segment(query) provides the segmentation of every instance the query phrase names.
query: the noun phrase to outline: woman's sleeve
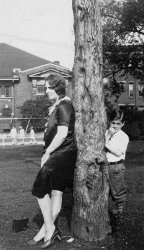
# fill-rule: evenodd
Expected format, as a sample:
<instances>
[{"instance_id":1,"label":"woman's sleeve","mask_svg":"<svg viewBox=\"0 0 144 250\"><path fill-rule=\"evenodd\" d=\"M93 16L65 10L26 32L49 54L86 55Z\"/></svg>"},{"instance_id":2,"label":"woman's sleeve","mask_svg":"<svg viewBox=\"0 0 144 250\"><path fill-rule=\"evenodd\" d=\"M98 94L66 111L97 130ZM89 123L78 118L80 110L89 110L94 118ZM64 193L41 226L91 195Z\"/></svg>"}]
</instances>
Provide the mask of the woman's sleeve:
<instances>
[{"instance_id":1,"label":"woman's sleeve","mask_svg":"<svg viewBox=\"0 0 144 250\"><path fill-rule=\"evenodd\" d=\"M57 111L57 125L60 126L69 126L70 119L72 111L72 104L67 102L64 102L60 103L60 104Z\"/></svg>"}]
</instances>

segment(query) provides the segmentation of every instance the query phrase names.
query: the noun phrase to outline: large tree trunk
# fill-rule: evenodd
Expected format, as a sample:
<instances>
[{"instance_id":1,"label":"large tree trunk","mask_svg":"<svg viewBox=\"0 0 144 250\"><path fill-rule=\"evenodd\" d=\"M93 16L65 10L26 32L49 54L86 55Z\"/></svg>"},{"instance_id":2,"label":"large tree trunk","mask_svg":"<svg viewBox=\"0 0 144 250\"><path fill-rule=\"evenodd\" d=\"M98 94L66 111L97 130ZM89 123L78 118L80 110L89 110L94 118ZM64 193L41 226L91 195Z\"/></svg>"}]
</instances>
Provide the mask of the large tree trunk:
<instances>
[{"instance_id":1,"label":"large tree trunk","mask_svg":"<svg viewBox=\"0 0 144 250\"><path fill-rule=\"evenodd\" d=\"M73 0L74 25L75 37L75 57L73 70L74 76L74 92L73 101L76 113L76 129L78 144L78 157L77 166L75 174L74 187L74 203L72 228L75 235L85 240L94 241L102 239L105 237L108 230L108 187L106 173L106 167L103 163L105 160L105 154L103 150L104 146L104 137L106 126L106 116L104 104L104 98L102 82L102 30L100 12L100 0Z\"/></svg>"}]
</instances>

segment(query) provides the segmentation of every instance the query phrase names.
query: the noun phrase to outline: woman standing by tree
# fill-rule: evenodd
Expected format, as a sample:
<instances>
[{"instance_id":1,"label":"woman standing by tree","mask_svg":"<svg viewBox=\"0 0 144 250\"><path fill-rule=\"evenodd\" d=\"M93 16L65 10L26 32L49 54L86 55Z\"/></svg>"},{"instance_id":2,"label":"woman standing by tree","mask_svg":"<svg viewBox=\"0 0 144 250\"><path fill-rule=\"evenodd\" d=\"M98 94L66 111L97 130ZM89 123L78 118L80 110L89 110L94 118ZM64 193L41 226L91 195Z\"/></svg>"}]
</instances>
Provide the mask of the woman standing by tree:
<instances>
[{"instance_id":1,"label":"woman standing by tree","mask_svg":"<svg viewBox=\"0 0 144 250\"><path fill-rule=\"evenodd\" d=\"M53 105L49 111L49 118L45 132L44 137L45 144L44 149L44 153L41 162L41 169L38 174L34 183L32 191L32 194L37 197L39 205L43 215L44 223L42 227L33 240L29 241L29 245L34 245L44 238L44 243L40 248L48 248L54 241L57 237L61 241L61 236L59 230L55 228L54 222L59 213L61 209L62 199L62 195L65 188L73 185L73 180L75 163L76 161L77 151L74 128L75 120L75 116L74 109L71 102L70 98L65 96L65 80L59 76L50 75L47 80L47 88L46 93L48 94L49 98L55 101Z\"/></svg>"}]
</instances>

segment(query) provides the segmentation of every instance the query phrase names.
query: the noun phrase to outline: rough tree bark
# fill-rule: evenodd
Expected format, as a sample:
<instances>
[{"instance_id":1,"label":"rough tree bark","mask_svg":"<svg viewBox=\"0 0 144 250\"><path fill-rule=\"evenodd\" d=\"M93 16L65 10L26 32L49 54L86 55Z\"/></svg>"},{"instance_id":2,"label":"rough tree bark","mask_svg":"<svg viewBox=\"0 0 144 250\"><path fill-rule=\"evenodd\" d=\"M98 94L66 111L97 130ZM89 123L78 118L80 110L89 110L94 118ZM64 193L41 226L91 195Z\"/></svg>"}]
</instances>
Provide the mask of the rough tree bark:
<instances>
[{"instance_id":1,"label":"rough tree bark","mask_svg":"<svg viewBox=\"0 0 144 250\"><path fill-rule=\"evenodd\" d=\"M104 137L106 126L106 116L104 104L104 98L102 82L102 32L100 12L100 0L73 0L74 25L75 39L75 55L73 71L74 77L74 90L73 101L76 113L76 129L79 151L74 183L74 202L72 228L74 235L86 240L95 241L105 238L108 231L108 187L106 174L107 168L103 163L105 160L105 154L103 150L104 146Z\"/></svg>"}]
</instances>

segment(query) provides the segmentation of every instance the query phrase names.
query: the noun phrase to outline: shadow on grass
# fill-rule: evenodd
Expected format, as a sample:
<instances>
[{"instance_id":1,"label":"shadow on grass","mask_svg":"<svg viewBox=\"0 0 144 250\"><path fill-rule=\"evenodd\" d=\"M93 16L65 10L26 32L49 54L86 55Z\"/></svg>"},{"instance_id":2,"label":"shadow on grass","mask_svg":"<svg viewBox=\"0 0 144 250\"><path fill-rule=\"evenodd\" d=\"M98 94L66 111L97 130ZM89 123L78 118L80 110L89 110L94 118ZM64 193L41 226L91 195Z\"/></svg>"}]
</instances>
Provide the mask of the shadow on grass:
<instances>
[{"instance_id":1,"label":"shadow on grass","mask_svg":"<svg viewBox=\"0 0 144 250\"><path fill-rule=\"evenodd\" d=\"M5 148L0 151L0 172L1 176L0 187L1 202L0 209L1 215L0 219L1 249L4 250L29 250L29 249L26 243L28 239L32 238L41 226L43 221L37 202L31 195L30 188L38 171L40 159L42 152L42 147L38 145L38 146L15 148ZM124 250L140 250L144 249L144 201L144 152L128 152L126 160L126 175L127 197L126 204L122 218L118 219L110 216L112 229L113 229L112 234L107 237L108 238L101 242L85 242L75 238L72 243L67 243L65 235L70 234L71 214L73 201L71 191L67 189L64 195L62 209L57 222L64 236L64 240L62 243L52 247L51 249L67 250L74 249L87 250L91 249ZM16 233L12 230L13 220L23 220L28 219L27 223L23 225L20 231ZM35 250L40 248L35 246Z\"/></svg>"}]
</instances>

